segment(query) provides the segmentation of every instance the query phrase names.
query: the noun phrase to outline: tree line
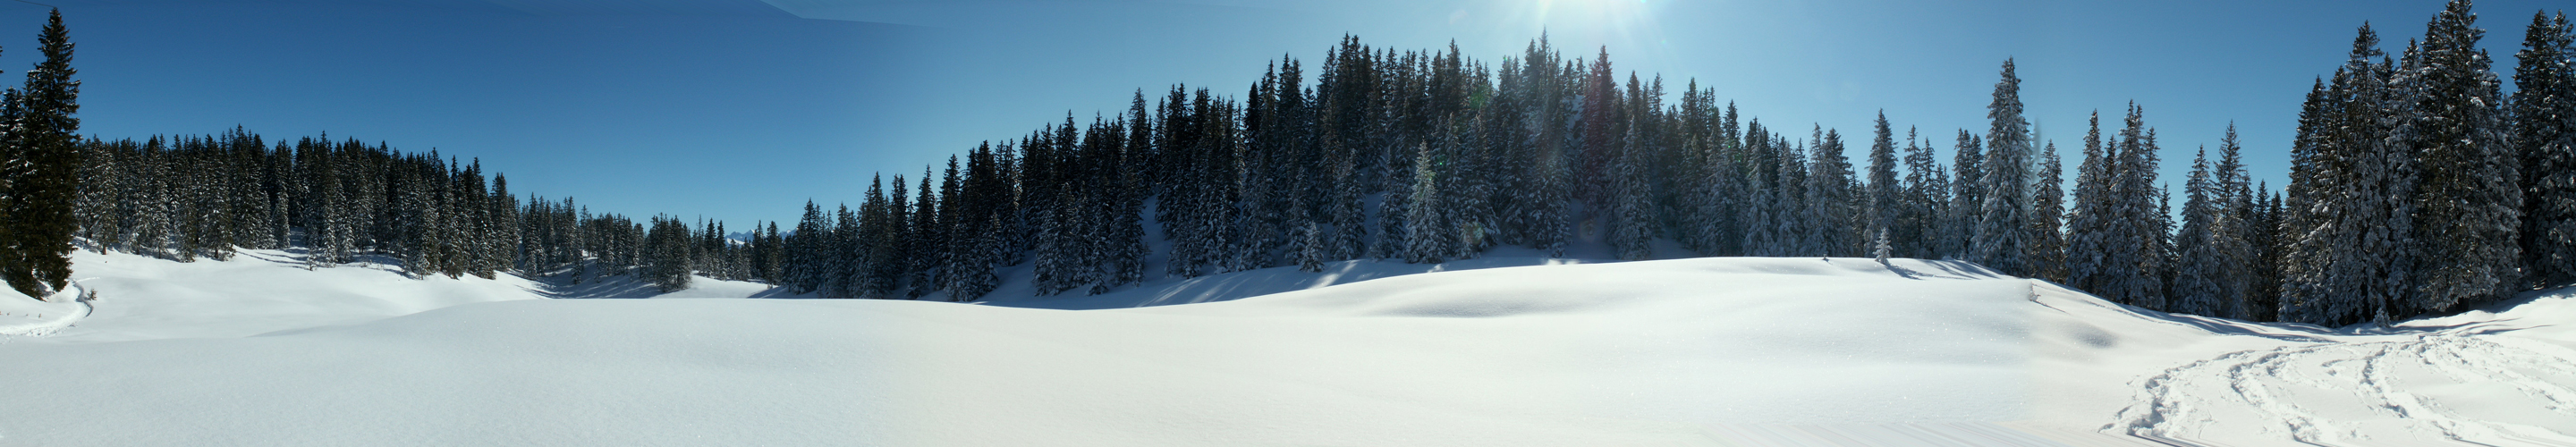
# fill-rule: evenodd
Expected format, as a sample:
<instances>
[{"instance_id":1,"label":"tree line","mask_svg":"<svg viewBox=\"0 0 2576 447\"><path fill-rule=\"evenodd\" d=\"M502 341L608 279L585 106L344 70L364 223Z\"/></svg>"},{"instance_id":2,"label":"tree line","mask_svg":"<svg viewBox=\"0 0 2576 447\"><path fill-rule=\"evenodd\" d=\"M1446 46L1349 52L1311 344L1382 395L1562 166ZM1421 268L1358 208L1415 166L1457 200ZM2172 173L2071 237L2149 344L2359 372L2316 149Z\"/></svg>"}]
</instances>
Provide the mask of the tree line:
<instances>
[{"instance_id":1,"label":"tree line","mask_svg":"<svg viewBox=\"0 0 2576 447\"><path fill-rule=\"evenodd\" d=\"M2108 126L2092 117L2069 174L2053 141L2038 141L2024 115L2013 60L2003 61L1988 109L1989 127L1945 136L1898 128L1882 114L1863 137L1815 126L1805 135L1761 122L1692 80L1670 96L1663 79L1615 72L1606 48L1590 58L1567 58L1541 37L1516 56L1489 63L1447 50L1377 49L1346 36L1314 67L1283 57L1238 96L1185 86L1134 96L1127 111L1049 124L1020 137L984 143L912 177L878 175L856 206L809 203L787 232L776 222L755 223L744 240L728 239L721 223L594 214L566 199L515 198L497 174L487 184L478 164L324 137L271 144L249 133L80 144L78 234L100 247L169 257L222 256L231 248L308 247L317 266L381 257L416 274L640 275L667 289L684 288L691 274L764 282L824 297L977 300L999 287L998 269L1026 266L1037 294L1104 293L1159 275L1181 277L1358 259L1432 263L1479 256L1497 246L1521 246L1560 257L1576 241L1601 241L1620 259L1684 256L1885 256L1964 259L2007 274L2052 280L2137 307L2233 318L2343 325L2480 306L2521 291L2576 282L2576 97L2565 16L2534 16L2509 97L2501 93L2466 1L2453 1L2398 58L2383 54L2366 24L2349 61L2311 91L2293 144L2291 182L2279 191L2251 180L2232 126L2214 149L2196 150L2179 197L2156 177L2164 152L2140 105L2128 104ZM1857 167L1846 147L1868 144ZM1948 138L1947 164L1934 152Z\"/></svg>"}]
</instances>

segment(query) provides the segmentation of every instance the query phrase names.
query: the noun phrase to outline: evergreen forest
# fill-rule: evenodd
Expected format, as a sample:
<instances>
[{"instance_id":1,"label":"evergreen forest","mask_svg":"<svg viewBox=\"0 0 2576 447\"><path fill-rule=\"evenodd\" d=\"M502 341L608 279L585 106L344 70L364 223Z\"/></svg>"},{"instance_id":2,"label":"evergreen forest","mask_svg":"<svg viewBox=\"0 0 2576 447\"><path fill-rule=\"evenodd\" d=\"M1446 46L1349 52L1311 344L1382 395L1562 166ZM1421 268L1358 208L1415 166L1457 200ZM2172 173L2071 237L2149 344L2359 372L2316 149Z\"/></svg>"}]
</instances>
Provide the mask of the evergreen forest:
<instances>
[{"instance_id":1,"label":"evergreen forest","mask_svg":"<svg viewBox=\"0 0 2576 447\"><path fill-rule=\"evenodd\" d=\"M516 192L477 161L323 136L273 140L250 132L108 140L77 137L77 83L59 13L40 36L45 59L0 106L1 277L30 297L63 289L74 247L187 260L233 256L234 249L302 249L313 268L361 262L397 266L416 276L551 276L577 282L631 274L671 291L686 288L693 275L764 283L830 298L979 300L998 288L1004 269L1025 267L1038 294L1103 293L1161 279L1290 266L1316 272L1335 260L1440 263L1511 246L1559 256L1578 241L1598 241L1623 261L1692 256L1944 258L1970 261L2004 274L2046 279L2140 308L2229 318L2346 325L2473 309L2528 290L2576 284L2576 30L2563 13L2533 15L2506 93L2466 0L2455 0L2430 20L2427 32L2390 55L2367 23L2358 29L2348 61L2315 80L2288 148L2291 164L2286 186L2253 181L2234 131L2189 153L2165 150L2143 105L2131 103L2089 118L2080 142L2038 141L2024 112L2013 60L2000 62L1984 129L1926 130L1878 119L1856 132L1762 120L1724 100L1720 87L1617 71L1606 48L1570 57L1541 37L1516 56L1481 61L1457 50L1397 50L1345 37L1318 62L1277 59L1252 86L1136 91L1128 109L1063 120L979 145L919 171L872 175L866 195L846 203L806 203L797 222L726 223L593 212L569 199ZM2157 172L2187 154L2191 166L2177 188Z\"/></svg>"}]
</instances>

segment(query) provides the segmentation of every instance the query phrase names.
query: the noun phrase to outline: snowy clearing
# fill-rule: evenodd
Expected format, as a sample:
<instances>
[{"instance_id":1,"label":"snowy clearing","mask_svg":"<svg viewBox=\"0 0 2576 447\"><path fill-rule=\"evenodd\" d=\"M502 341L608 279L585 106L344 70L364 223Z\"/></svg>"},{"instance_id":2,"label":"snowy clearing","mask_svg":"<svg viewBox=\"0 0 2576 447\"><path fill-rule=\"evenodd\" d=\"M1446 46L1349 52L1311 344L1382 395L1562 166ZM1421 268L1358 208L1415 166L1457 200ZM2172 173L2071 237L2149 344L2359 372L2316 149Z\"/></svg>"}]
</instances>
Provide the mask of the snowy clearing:
<instances>
[{"instance_id":1,"label":"snowy clearing","mask_svg":"<svg viewBox=\"0 0 2576 447\"><path fill-rule=\"evenodd\" d=\"M981 305L909 301L774 299L589 300L560 297L732 298L779 295L757 284L700 279L692 289L661 295L624 277L572 286L509 277L416 280L367 264L307 272L282 252L251 252L232 261L179 263L121 254L79 254L81 283L101 290L95 313L46 336L0 336L0 377L24 385L0 393L44 408L0 420L0 445L2067 445L2158 445L2122 434L2213 444L2413 444L2459 438L2494 445L2576 443L2576 330L2551 323L2576 318L2569 294L2537 294L2506 308L2365 331L2239 322L2144 311L1961 263L1833 258L1717 258L1611 263L1496 256L1439 266L1351 260L1312 274L1281 268L1158 282L1104 295L998 299ZM10 295L6 318L72 309Z\"/></svg>"}]
</instances>

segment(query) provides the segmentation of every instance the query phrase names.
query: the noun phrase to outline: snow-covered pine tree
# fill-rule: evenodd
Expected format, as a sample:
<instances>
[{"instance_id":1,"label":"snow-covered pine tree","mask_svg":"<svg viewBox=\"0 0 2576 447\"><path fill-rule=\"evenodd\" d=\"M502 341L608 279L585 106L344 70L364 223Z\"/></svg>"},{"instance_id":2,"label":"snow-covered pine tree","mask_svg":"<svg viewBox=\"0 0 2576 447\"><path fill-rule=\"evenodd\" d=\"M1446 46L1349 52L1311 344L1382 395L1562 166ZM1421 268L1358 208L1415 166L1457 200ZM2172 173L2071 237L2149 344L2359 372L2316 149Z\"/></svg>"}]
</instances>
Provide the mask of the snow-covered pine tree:
<instances>
[{"instance_id":1,"label":"snow-covered pine tree","mask_svg":"<svg viewBox=\"0 0 2576 447\"><path fill-rule=\"evenodd\" d=\"M830 224L817 204L809 199L803 215L792 234L786 237L786 259L783 283L795 293L815 293L823 287L827 273L826 266L831 254L827 249Z\"/></svg>"},{"instance_id":2,"label":"snow-covered pine tree","mask_svg":"<svg viewBox=\"0 0 2576 447\"><path fill-rule=\"evenodd\" d=\"M868 248L863 237L865 227L862 218L845 204L835 206L835 224L830 232L831 240L829 247L831 256L826 265L824 296L831 298L859 298L867 284L866 272ZM871 196L882 200L881 180L872 178Z\"/></svg>"},{"instance_id":3,"label":"snow-covered pine tree","mask_svg":"<svg viewBox=\"0 0 2576 447\"><path fill-rule=\"evenodd\" d=\"M2315 206L2340 182L2328 166L2334 155L2324 150L2331 142L2328 131L2338 125L2334 93L2321 78L2314 81L2302 107L2291 153L2290 182L2283 193L2284 213L2279 218L2278 265L2280 281L2271 312L2277 321L2317 322L2327 300L2326 277L2332 261L2330 215L2325 207ZM2364 24L2362 37L2375 46L2375 38ZM2356 45L2356 51L2366 48L2375 51L2374 47Z\"/></svg>"},{"instance_id":4,"label":"snow-covered pine tree","mask_svg":"<svg viewBox=\"0 0 2576 447\"><path fill-rule=\"evenodd\" d=\"M2113 148L2107 151L2103 183L2107 185L2103 213L2101 275L2101 288L2093 292L2113 301L2153 309L2165 309L2163 257L2164 219L2157 196L2162 193L2155 187L2156 161L2152 132L2144 126L2142 109L2132 104L2127 111L2126 124Z\"/></svg>"},{"instance_id":5,"label":"snow-covered pine tree","mask_svg":"<svg viewBox=\"0 0 2576 447\"><path fill-rule=\"evenodd\" d=\"M1888 239L1887 230L1883 228L1878 232L1873 244L1873 255L1876 261L1884 266L1892 266L1889 261L1892 247Z\"/></svg>"},{"instance_id":6,"label":"snow-covered pine tree","mask_svg":"<svg viewBox=\"0 0 2576 447\"><path fill-rule=\"evenodd\" d=\"M1110 217L1103 223L1107 225L1102 249L1108 269L1097 291L1104 292L1109 288L1142 283L1145 275L1145 260L1151 249L1147 244L1143 221L1147 197L1152 191L1148 166L1153 150L1150 146L1151 123L1145 118L1142 100L1138 98L1129 111L1132 120L1111 127L1131 126L1126 137L1119 142L1118 152L1103 175L1114 181L1115 187L1110 189L1114 202L1107 207Z\"/></svg>"},{"instance_id":7,"label":"snow-covered pine tree","mask_svg":"<svg viewBox=\"0 0 2576 447\"><path fill-rule=\"evenodd\" d=\"M1532 168L1535 186L1533 201L1540 205L1531 208L1532 215L1527 219L1533 224L1531 247L1546 252L1548 257L1565 257L1564 250L1573 238L1573 228L1568 209L1573 195L1572 162L1560 149L1542 148Z\"/></svg>"},{"instance_id":8,"label":"snow-covered pine tree","mask_svg":"<svg viewBox=\"0 0 2576 447\"><path fill-rule=\"evenodd\" d=\"M2556 287L2576 283L2576 29L2562 12L2554 18L2537 12L2525 35L2524 47L2518 53L2511 110L2514 152L2521 155L2524 200L2521 239L2527 286L2534 288Z\"/></svg>"},{"instance_id":9,"label":"snow-covered pine tree","mask_svg":"<svg viewBox=\"0 0 2576 447\"><path fill-rule=\"evenodd\" d=\"M907 244L909 277L909 286L903 298L916 299L938 290L941 284L937 277L940 267L944 265L945 248L948 244L946 222L939 220L944 216L940 201L948 197L939 196L939 190L934 190L931 182L933 167L927 166L919 182L918 193L908 228L912 235L903 242Z\"/></svg>"},{"instance_id":10,"label":"snow-covered pine tree","mask_svg":"<svg viewBox=\"0 0 2576 447\"><path fill-rule=\"evenodd\" d=\"M2022 115L2023 106L2018 98L2019 80L2015 74L2013 60L2007 58L2001 69L2001 79L1995 87L1992 101L1988 107L1991 126L1985 138L1986 150L1978 185L1981 205L1968 251L1970 260L2009 275L2032 276L2035 270L2024 257L2033 236L2029 216L2029 173L2031 145L2028 122Z\"/></svg>"},{"instance_id":11,"label":"snow-covered pine tree","mask_svg":"<svg viewBox=\"0 0 2576 447\"><path fill-rule=\"evenodd\" d=\"M1892 239L1896 244L1898 257L1934 258L1942 213L1945 209L1950 190L1947 174L1939 168L1932 144L1917 138L1916 129L1909 126L1905 160L1907 170L1904 211Z\"/></svg>"},{"instance_id":12,"label":"snow-covered pine tree","mask_svg":"<svg viewBox=\"0 0 2576 447\"><path fill-rule=\"evenodd\" d=\"M1809 246L1806 255L1844 257L1864 256L1868 239L1862 228L1852 174L1853 170L1838 131L1826 129L1811 147L1809 154L1805 207Z\"/></svg>"},{"instance_id":13,"label":"snow-covered pine tree","mask_svg":"<svg viewBox=\"0 0 2576 447\"><path fill-rule=\"evenodd\" d=\"M2475 48L2484 31L2476 28L2468 0L2455 0L2429 23L2421 51L2407 66L2415 101L2410 127L2392 137L2410 138L2422 175L2415 200L2420 207L2414 220L2422 245L2415 272L2421 279L2410 301L2394 304L2396 313L2372 316L2379 321L2389 321L2428 311L2449 311L2499 300L2522 288L2518 232L2521 222L2520 160L2509 152L2498 82L2485 51Z\"/></svg>"},{"instance_id":14,"label":"snow-covered pine tree","mask_svg":"<svg viewBox=\"0 0 2576 447\"><path fill-rule=\"evenodd\" d=\"M1741 217L1736 220L1744 224L1742 247L1749 256L1788 256L1781 247L1785 236L1779 233L1778 221L1781 217L1781 157L1766 129L1757 119L1749 121L1743 142L1746 160L1745 203L1740 209Z\"/></svg>"},{"instance_id":15,"label":"snow-covered pine tree","mask_svg":"<svg viewBox=\"0 0 2576 447\"><path fill-rule=\"evenodd\" d=\"M1288 250L1298 260L1299 270L1307 272L1322 272L1327 258L1328 244L1324 237L1320 224L1308 221L1299 231L1300 236L1292 240Z\"/></svg>"},{"instance_id":16,"label":"snow-covered pine tree","mask_svg":"<svg viewBox=\"0 0 2576 447\"><path fill-rule=\"evenodd\" d=\"M1746 223L1741 218L1743 209L1749 205L1749 180L1744 163L1738 157L1742 152L1732 103L1725 114L1718 115L1716 126L1707 136L1704 159L1699 162L1707 166L1702 170L1708 177L1702 181L1698 196L1702 198L1699 231L1704 256L1740 256L1747 253L1743 242ZM1702 96L1714 96L1713 90Z\"/></svg>"},{"instance_id":17,"label":"snow-covered pine tree","mask_svg":"<svg viewBox=\"0 0 2576 447\"><path fill-rule=\"evenodd\" d=\"M488 248L490 255L487 259L486 271L512 271L524 256L523 231L517 198L508 192L506 178L503 174L495 173L493 183L493 188L487 203L491 214L491 223L488 229L491 244Z\"/></svg>"},{"instance_id":18,"label":"snow-covered pine tree","mask_svg":"<svg viewBox=\"0 0 2576 447\"><path fill-rule=\"evenodd\" d=\"M2287 214L2282 208L2284 200L2281 194L2268 189L2268 183L2263 183L2252 191L2259 200L2252 223L2254 262L2259 268L2253 271L2254 278L2246 295L2244 318L2250 321L2279 321L2277 313L2282 290L2283 279L2288 270L2283 264L2287 236L2282 235L2283 221Z\"/></svg>"},{"instance_id":19,"label":"snow-covered pine tree","mask_svg":"<svg viewBox=\"0 0 2576 447\"><path fill-rule=\"evenodd\" d=\"M40 51L45 58L27 73L23 89L9 96L6 108L13 110L0 142L24 168L10 170L6 183L5 214L9 223L0 233L7 251L0 253L0 275L16 290L31 297L44 297L65 287L71 273L72 238L79 224L73 213L78 167L82 164L79 143L78 95L81 82L72 78L77 72L70 64L74 52L58 10L53 10L39 36Z\"/></svg>"},{"instance_id":20,"label":"snow-covered pine tree","mask_svg":"<svg viewBox=\"0 0 2576 447\"><path fill-rule=\"evenodd\" d=\"M1607 189L1604 193L1606 213L1606 238L1618 259L1631 261L1651 259L1653 255L1651 243L1654 237L1652 223L1651 183L1644 165L1648 151L1644 144L1647 137L1639 133L1643 126L1631 124L1625 127L1625 134L1616 139L1620 149L1610 156L1610 166L1602 173L1612 177L1606 184Z\"/></svg>"},{"instance_id":21,"label":"snow-covered pine tree","mask_svg":"<svg viewBox=\"0 0 2576 447\"><path fill-rule=\"evenodd\" d=\"M1416 163L1390 164L1388 175L1404 177L1401 181L1386 181L1391 186L1383 195L1378 208L1378 221L1380 228L1369 258L1394 259L1406 258L1410 248L1408 238L1411 233L1408 220L1411 214L1412 187L1415 183ZM1411 150L1402 151L1419 154L1425 151L1426 144L1417 142L1410 145ZM1417 157L1404 157L1409 161L1419 162Z\"/></svg>"},{"instance_id":22,"label":"snow-covered pine tree","mask_svg":"<svg viewBox=\"0 0 2576 447\"><path fill-rule=\"evenodd\" d=\"M2208 242L2213 253L2220 257L2215 263L2220 268L2215 278L2218 288L2219 316L2248 320L2253 315L2250 296L2259 271L2274 265L2257 263L2258 249L2255 245L2259 237L2256 225L2256 206L2242 160L2241 147L2234 124L2230 124L2222 139L2219 159L2212 167L2213 213L2209 221L2211 237Z\"/></svg>"},{"instance_id":23,"label":"snow-covered pine tree","mask_svg":"<svg viewBox=\"0 0 2576 447\"><path fill-rule=\"evenodd\" d=\"M691 235L685 223L672 216L655 216L651 222L652 226L646 237L646 247L651 251L649 263L643 273L644 278L664 294L688 288L692 278L689 264Z\"/></svg>"},{"instance_id":24,"label":"snow-covered pine tree","mask_svg":"<svg viewBox=\"0 0 2576 447\"><path fill-rule=\"evenodd\" d=\"M1493 132L1488 124L1491 119L1483 109L1459 112L1456 143L1448 150L1446 176L1439 190L1445 196L1439 201L1445 209L1447 223L1454 232L1455 243L1446 259L1471 259L1479 256L1482 250L1491 244L1490 232L1494 222L1492 208L1494 154L1488 138Z\"/></svg>"},{"instance_id":25,"label":"snow-covered pine tree","mask_svg":"<svg viewBox=\"0 0 2576 447\"><path fill-rule=\"evenodd\" d=\"M1363 174L1370 170L1356 161L1358 157L1355 150L1334 148L1338 160L1330 166L1334 179L1331 183L1332 196L1327 203L1327 223L1331 225L1332 232L1324 247L1324 259L1331 260L1357 259L1367 255L1368 232L1365 211L1365 185L1372 182L1364 180Z\"/></svg>"},{"instance_id":26,"label":"snow-covered pine tree","mask_svg":"<svg viewBox=\"0 0 2576 447\"><path fill-rule=\"evenodd\" d=\"M1876 236L1873 250L1875 255L1884 258L1887 254L1889 237L1908 213L1904 187L1898 182L1895 152L1892 130L1882 109L1875 120L1875 132L1868 158L1866 206L1864 212L1866 224L1865 231Z\"/></svg>"},{"instance_id":27,"label":"snow-covered pine tree","mask_svg":"<svg viewBox=\"0 0 2576 447\"><path fill-rule=\"evenodd\" d=\"M1954 149L1953 175L1951 179L1952 190L1938 238L1941 242L1938 252L1944 258L1969 259L1971 241L1977 230L1977 222L1982 218L1985 183L1983 177L1986 170L1981 140L1964 129L1960 129Z\"/></svg>"},{"instance_id":28,"label":"snow-covered pine tree","mask_svg":"<svg viewBox=\"0 0 2576 447\"><path fill-rule=\"evenodd\" d=\"M2026 248L2024 259L2029 262L2035 276L2050 281L2063 282L2067 280L2066 260L2067 235L2061 231L2065 213L2062 162L2054 145L2052 141L2045 147L2038 165L2039 171L2033 192L2031 217L2028 230L2034 237Z\"/></svg>"},{"instance_id":29,"label":"snow-covered pine tree","mask_svg":"<svg viewBox=\"0 0 2576 447\"><path fill-rule=\"evenodd\" d=\"M2216 317L2228 317L2221 311L2226 304L2221 278L2235 269L2225 264L2226 257L2212 242L2215 238L2212 221L2223 212L2218 202L2224 198L2216 195L2205 147L2196 153L2186 182L2182 224L2173 239L2177 254L2170 311Z\"/></svg>"},{"instance_id":30,"label":"snow-covered pine tree","mask_svg":"<svg viewBox=\"0 0 2576 447\"><path fill-rule=\"evenodd\" d=\"M1447 214L1440 200L1442 196L1439 190L1440 171L1436 162L1441 154L1431 151L1434 146L1424 145L1413 169L1415 177L1407 207L1407 248L1403 257L1407 263L1444 263L1446 254L1452 253L1454 244L1453 233L1448 227Z\"/></svg>"}]
</instances>

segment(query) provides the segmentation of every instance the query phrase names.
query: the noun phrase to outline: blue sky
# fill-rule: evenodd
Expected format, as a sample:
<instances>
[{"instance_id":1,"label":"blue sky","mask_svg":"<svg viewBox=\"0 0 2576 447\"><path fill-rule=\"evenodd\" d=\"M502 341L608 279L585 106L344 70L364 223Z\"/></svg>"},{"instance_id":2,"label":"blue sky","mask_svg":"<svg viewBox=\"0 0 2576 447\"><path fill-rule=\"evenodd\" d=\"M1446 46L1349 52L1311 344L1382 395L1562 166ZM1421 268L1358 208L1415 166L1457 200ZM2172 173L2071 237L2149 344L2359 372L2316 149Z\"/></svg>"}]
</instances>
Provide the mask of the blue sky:
<instances>
[{"instance_id":1,"label":"blue sky","mask_svg":"<svg viewBox=\"0 0 2576 447\"><path fill-rule=\"evenodd\" d=\"M1268 62L1284 55L1313 63L1346 32L1374 46L1427 49L1455 43L1469 56L1498 63L1544 32L1569 56L1589 57L1605 45L1617 71L1663 75L1672 90L1694 78L1774 128L1826 127L1863 135L1878 111L1945 144L1959 128L1979 129L2000 61L2017 58L2029 115L2073 162L2087 111L2117 114L2132 99L2143 105L2166 150L2166 181L2178 184L2197 145L2214 144L2229 121L2239 124L2255 176L2281 184L2297 108L2311 81L2340 63L2357 25L2370 20L2394 52L2443 6L2439 1L2201 1L2141 2L1524 0L884 1L808 0L55 0L77 44L85 133L107 138L219 132L239 125L274 138L321 133L470 158L510 177L513 192L575 197L595 211L716 218L740 228L753 220L793 220L804 201L855 202L875 172L917 177L923 167L986 140L1012 138L1066 116L1122 111L1136 89L1159 92L1178 82L1239 96ZM2499 75L2507 78L2531 13L2565 3L2485 0L2477 8ZM0 67L15 77L36 60L33 40L45 8L0 1Z\"/></svg>"}]
</instances>

